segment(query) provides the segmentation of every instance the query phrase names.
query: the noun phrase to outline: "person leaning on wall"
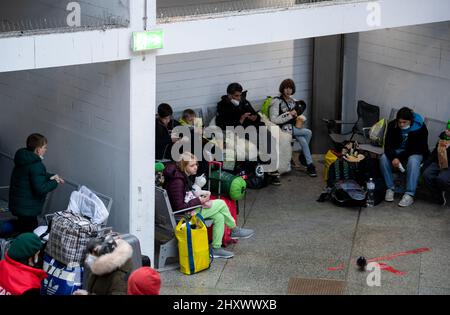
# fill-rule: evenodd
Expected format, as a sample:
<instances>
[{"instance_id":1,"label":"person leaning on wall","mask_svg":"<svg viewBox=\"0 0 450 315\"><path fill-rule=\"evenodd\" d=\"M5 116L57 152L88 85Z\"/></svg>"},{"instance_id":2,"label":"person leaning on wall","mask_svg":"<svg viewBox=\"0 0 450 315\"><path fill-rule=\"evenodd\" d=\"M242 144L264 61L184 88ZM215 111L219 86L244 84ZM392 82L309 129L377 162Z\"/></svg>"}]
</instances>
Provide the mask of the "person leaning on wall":
<instances>
[{"instance_id":1,"label":"person leaning on wall","mask_svg":"<svg viewBox=\"0 0 450 315\"><path fill-rule=\"evenodd\" d=\"M14 159L14 168L11 175L9 197L9 208L12 214L17 216L16 229L18 233L33 232L38 225L37 216L42 213L43 207L47 194L57 188L58 184L64 184L64 180L58 175L48 173L43 163L44 156L48 148L48 140L41 134L35 133L28 137L26 143L26 148L19 149L16 153Z\"/></svg>"}]
</instances>

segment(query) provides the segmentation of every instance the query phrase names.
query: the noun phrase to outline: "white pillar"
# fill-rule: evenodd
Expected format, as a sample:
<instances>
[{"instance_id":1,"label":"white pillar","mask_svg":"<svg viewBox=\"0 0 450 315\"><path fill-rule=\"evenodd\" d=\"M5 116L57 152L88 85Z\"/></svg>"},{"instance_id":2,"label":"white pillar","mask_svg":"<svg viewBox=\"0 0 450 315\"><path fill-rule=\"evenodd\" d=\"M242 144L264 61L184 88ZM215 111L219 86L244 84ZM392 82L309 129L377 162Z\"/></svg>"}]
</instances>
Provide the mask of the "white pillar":
<instances>
[{"instance_id":1,"label":"white pillar","mask_svg":"<svg viewBox=\"0 0 450 315\"><path fill-rule=\"evenodd\" d=\"M130 219L130 232L138 237L140 241L142 253L149 256L154 265L154 218L155 214L154 205L154 173L153 169L155 149L155 126L156 52L135 54L130 60ZM142 31L145 27L143 22L145 4L145 0L134 0L130 2L130 25L131 31ZM149 30L155 25L156 7L156 1L148 0ZM131 32L130 33L130 48L131 46Z\"/></svg>"}]
</instances>

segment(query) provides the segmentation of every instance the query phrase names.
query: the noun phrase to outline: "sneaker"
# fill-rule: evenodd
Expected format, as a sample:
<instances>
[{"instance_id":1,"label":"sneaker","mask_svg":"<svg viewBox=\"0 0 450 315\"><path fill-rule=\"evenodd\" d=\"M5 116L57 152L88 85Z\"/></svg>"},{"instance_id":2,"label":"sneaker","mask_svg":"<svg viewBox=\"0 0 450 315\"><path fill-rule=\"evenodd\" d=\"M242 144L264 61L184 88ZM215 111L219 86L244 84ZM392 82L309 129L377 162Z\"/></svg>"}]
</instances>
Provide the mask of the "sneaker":
<instances>
[{"instance_id":1,"label":"sneaker","mask_svg":"<svg viewBox=\"0 0 450 315\"><path fill-rule=\"evenodd\" d=\"M407 194L404 194L401 200L398 205L401 207L407 207L413 204L414 202L414 198L411 196Z\"/></svg>"},{"instance_id":2,"label":"sneaker","mask_svg":"<svg viewBox=\"0 0 450 315\"><path fill-rule=\"evenodd\" d=\"M385 197L385 201L389 202L393 202L394 200L394 191L391 189L387 189L386 192Z\"/></svg>"},{"instance_id":3,"label":"sneaker","mask_svg":"<svg viewBox=\"0 0 450 315\"><path fill-rule=\"evenodd\" d=\"M315 164L311 164L307 166L307 174L311 177L317 177L317 174L316 169L314 165Z\"/></svg>"},{"instance_id":4,"label":"sneaker","mask_svg":"<svg viewBox=\"0 0 450 315\"><path fill-rule=\"evenodd\" d=\"M237 227L231 231L231 239L235 239L233 240L240 239L247 239L253 236L254 232L253 230L249 229L241 228Z\"/></svg>"},{"instance_id":5,"label":"sneaker","mask_svg":"<svg viewBox=\"0 0 450 315\"><path fill-rule=\"evenodd\" d=\"M276 175L272 175L271 178L271 184L274 185L278 186L281 185L280 177L278 174L278 176Z\"/></svg>"},{"instance_id":6,"label":"sneaker","mask_svg":"<svg viewBox=\"0 0 450 315\"><path fill-rule=\"evenodd\" d=\"M221 258L228 259L233 257L234 255L234 253L230 251L228 251L222 248L213 248L213 257L216 258Z\"/></svg>"}]
</instances>

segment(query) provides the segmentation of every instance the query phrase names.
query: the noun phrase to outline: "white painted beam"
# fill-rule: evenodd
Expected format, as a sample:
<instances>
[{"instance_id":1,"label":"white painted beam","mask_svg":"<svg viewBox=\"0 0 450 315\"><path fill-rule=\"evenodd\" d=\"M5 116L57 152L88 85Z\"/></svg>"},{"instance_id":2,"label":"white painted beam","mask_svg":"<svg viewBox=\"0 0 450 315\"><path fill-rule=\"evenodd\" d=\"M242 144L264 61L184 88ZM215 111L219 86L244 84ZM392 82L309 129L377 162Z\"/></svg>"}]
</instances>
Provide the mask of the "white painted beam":
<instances>
[{"instance_id":1,"label":"white painted beam","mask_svg":"<svg viewBox=\"0 0 450 315\"><path fill-rule=\"evenodd\" d=\"M151 259L152 264L154 264L154 230L155 224L154 173L153 169L155 152L155 123L156 81L156 56L155 52L132 55L130 62L130 168L129 174L130 178L130 233L136 235L140 241L143 254L148 255ZM143 30L144 0L132 0L130 4L131 28L137 31ZM156 14L156 1L148 1L148 10L151 21Z\"/></svg>"},{"instance_id":2,"label":"white painted beam","mask_svg":"<svg viewBox=\"0 0 450 315\"><path fill-rule=\"evenodd\" d=\"M450 0L399 0L355 1L349 0L336 3L318 3L305 6L269 12L265 11L247 13L239 15L230 15L221 17L156 25L165 31L165 48L158 51L158 55L166 55L259 44L292 40L330 35L369 31L373 30L445 21L450 20ZM380 4L381 14L381 25L374 27L367 23L369 13L368 4Z\"/></svg>"},{"instance_id":3,"label":"white painted beam","mask_svg":"<svg viewBox=\"0 0 450 315\"><path fill-rule=\"evenodd\" d=\"M116 29L98 30L74 32L45 34L20 37L0 38L0 72L15 71L44 68L77 65L92 63L126 60L130 58L131 36L131 29L123 28Z\"/></svg>"}]
</instances>

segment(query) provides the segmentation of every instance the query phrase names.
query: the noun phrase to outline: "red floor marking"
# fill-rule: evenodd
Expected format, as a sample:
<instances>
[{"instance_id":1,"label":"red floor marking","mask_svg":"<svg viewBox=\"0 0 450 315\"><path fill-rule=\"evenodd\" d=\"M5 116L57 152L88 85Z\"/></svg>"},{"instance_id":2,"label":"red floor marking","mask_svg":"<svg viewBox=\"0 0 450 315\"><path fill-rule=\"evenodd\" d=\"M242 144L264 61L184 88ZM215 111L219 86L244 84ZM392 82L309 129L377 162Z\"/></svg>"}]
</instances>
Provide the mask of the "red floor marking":
<instances>
[{"instance_id":1,"label":"red floor marking","mask_svg":"<svg viewBox=\"0 0 450 315\"><path fill-rule=\"evenodd\" d=\"M381 261L391 260L395 258L409 255L422 253L425 252L431 251L431 249L427 248L421 248L417 249L405 252L396 253L391 255L379 257L368 260L368 262L372 262Z\"/></svg>"},{"instance_id":2,"label":"red floor marking","mask_svg":"<svg viewBox=\"0 0 450 315\"><path fill-rule=\"evenodd\" d=\"M340 265L336 267L332 267L328 268L328 270L333 271L341 270L344 269L344 268L345 267L343 263L342 265Z\"/></svg>"},{"instance_id":3,"label":"red floor marking","mask_svg":"<svg viewBox=\"0 0 450 315\"><path fill-rule=\"evenodd\" d=\"M399 271L388 265L380 262L379 265L381 270L386 270L384 271L390 272L397 275L404 275L407 273Z\"/></svg>"},{"instance_id":4,"label":"red floor marking","mask_svg":"<svg viewBox=\"0 0 450 315\"><path fill-rule=\"evenodd\" d=\"M405 256L427 252L431 251L431 249L429 248L420 248L418 249L412 250L404 252L396 253L386 256L379 257L371 259L367 261L368 263L373 262L392 260L395 258ZM381 269L394 274L399 275L404 275L407 273L394 269L393 267L386 264L382 262L379 263ZM342 264L335 267L331 267L326 270L333 271L343 270L345 266L346 265Z\"/></svg>"}]
</instances>

